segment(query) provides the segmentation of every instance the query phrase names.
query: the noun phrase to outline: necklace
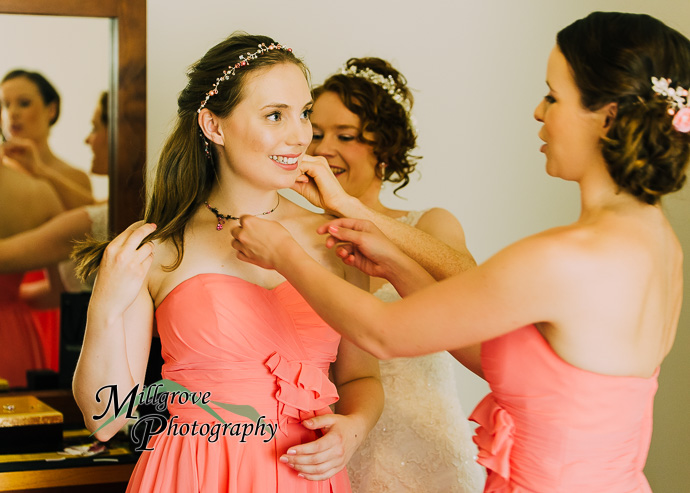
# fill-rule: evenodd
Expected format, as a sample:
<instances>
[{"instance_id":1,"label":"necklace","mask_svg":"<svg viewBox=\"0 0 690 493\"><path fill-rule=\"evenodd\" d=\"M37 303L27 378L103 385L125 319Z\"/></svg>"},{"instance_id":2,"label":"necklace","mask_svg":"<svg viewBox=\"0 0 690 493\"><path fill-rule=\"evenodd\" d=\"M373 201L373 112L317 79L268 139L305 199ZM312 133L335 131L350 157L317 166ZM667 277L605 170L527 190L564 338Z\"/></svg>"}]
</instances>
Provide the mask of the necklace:
<instances>
[{"instance_id":1,"label":"necklace","mask_svg":"<svg viewBox=\"0 0 690 493\"><path fill-rule=\"evenodd\" d=\"M221 231L223 228L223 226L227 220L238 220L241 218L228 214L223 214L219 212L217 208L211 206L208 202L204 202L208 210L215 214L218 220L217 226L216 227L217 231ZM273 212L278 208L280 201L280 196L278 193L278 199L276 204L271 210L257 214L252 215L254 216L260 216L267 215Z\"/></svg>"}]
</instances>

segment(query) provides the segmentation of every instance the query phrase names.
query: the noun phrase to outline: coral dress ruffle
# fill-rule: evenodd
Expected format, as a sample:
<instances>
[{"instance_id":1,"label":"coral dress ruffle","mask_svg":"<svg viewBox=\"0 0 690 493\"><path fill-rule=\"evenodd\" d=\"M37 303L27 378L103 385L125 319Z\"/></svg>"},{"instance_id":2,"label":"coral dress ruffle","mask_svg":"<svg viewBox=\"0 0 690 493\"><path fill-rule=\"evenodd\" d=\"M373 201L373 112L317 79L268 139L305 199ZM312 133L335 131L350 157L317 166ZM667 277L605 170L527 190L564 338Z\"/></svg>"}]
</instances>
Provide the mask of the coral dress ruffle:
<instances>
[{"instance_id":1,"label":"coral dress ruffle","mask_svg":"<svg viewBox=\"0 0 690 493\"><path fill-rule=\"evenodd\" d=\"M227 404L251 406L265 417L265 422L278 427L274 439L267 440L269 434L241 437L226 434L213 441L207 436L162 433L152 438L148 445L153 451L143 453L130 480L127 492L204 493L268 493L273 492L350 493L350 484L345 469L326 481L311 481L300 478L297 472L278 460L291 446L316 440L320 435L302 426L301 421L310 417L333 412L328 406L338 400L336 388L328 378L329 365L335 360L340 336L323 322L289 283L284 282L271 290L255 285L236 277L220 274L200 274L179 284L157 308L156 319L164 357L163 378L172 380L195 392L211 392L211 400ZM194 405L176 403L168 408L178 426L184 423L220 423L207 412ZM252 423L249 419L212 405L225 422Z\"/></svg>"},{"instance_id":2,"label":"coral dress ruffle","mask_svg":"<svg viewBox=\"0 0 690 493\"><path fill-rule=\"evenodd\" d=\"M658 369L651 378L610 376L589 372L570 365L556 354L535 326L531 325L484 343L482 347L482 369L492 392L481 401L469 418L479 424L474 439L479 448L478 462L487 468L488 476L484 492L502 493L652 493L643 472L651 438L653 401L657 388Z\"/></svg>"}]
</instances>

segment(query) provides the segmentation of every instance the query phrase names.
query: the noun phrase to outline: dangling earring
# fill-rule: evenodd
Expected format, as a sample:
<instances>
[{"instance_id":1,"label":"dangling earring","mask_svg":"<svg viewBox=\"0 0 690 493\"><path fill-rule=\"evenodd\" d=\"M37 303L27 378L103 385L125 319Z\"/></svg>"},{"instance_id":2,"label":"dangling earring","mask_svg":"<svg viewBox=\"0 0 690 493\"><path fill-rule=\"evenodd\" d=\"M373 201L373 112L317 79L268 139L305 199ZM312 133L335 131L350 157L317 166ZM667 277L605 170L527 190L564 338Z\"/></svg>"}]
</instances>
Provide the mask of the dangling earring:
<instances>
[{"instance_id":1,"label":"dangling earring","mask_svg":"<svg viewBox=\"0 0 690 493\"><path fill-rule=\"evenodd\" d=\"M388 165L384 162L380 162L377 166L379 169L380 173L381 183L380 188L382 189L384 188L385 170L387 166Z\"/></svg>"},{"instance_id":2,"label":"dangling earring","mask_svg":"<svg viewBox=\"0 0 690 493\"><path fill-rule=\"evenodd\" d=\"M212 159L209 142L208 141L202 132L198 133L202 139L204 143L204 149L207 159Z\"/></svg>"}]
</instances>

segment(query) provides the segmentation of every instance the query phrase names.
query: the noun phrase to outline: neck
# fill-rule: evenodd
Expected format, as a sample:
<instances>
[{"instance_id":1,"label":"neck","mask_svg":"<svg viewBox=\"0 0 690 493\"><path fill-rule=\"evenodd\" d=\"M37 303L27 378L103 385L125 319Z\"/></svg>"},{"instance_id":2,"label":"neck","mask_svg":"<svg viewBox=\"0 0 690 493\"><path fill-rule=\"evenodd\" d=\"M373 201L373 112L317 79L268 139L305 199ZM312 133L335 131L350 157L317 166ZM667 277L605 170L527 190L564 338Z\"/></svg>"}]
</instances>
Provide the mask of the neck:
<instances>
[{"instance_id":1,"label":"neck","mask_svg":"<svg viewBox=\"0 0 690 493\"><path fill-rule=\"evenodd\" d=\"M580 220L585 221L600 214L605 211L620 210L624 208L636 207L644 204L630 194L620 190L606 170L605 176L597 177L589 177L589 179L583 179L580 183L581 207Z\"/></svg>"},{"instance_id":2,"label":"neck","mask_svg":"<svg viewBox=\"0 0 690 493\"><path fill-rule=\"evenodd\" d=\"M47 165L51 165L56 158L49 147L47 137L35 142L38 152L41 161Z\"/></svg>"},{"instance_id":3,"label":"neck","mask_svg":"<svg viewBox=\"0 0 690 493\"><path fill-rule=\"evenodd\" d=\"M276 190L265 191L259 192L245 189L241 190L226 190L218 185L211 193L207 201L210 206L216 208L220 214L238 217L245 215L259 215L275 209L279 200L279 196Z\"/></svg>"},{"instance_id":4,"label":"neck","mask_svg":"<svg viewBox=\"0 0 690 493\"><path fill-rule=\"evenodd\" d=\"M358 198L362 204L375 211L387 215L391 215L392 210L384 206L380 200L381 182L380 180L375 180L369 188L362 194Z\"/></svg>"}]
</instances>

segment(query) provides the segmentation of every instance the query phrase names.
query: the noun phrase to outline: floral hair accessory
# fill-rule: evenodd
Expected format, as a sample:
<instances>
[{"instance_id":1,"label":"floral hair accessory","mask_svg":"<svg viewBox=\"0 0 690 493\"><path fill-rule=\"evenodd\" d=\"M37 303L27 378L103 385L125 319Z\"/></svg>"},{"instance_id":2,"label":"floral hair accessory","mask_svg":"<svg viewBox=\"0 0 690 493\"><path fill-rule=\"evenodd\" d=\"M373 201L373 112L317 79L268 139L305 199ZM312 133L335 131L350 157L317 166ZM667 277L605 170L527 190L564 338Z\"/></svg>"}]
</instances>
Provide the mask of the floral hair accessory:
<instances>
[{"instance_id":1,"label":"floral hair accessory","mask_svg":"<svg viewBox=\"0 0 690 493\"><path fill-rule=\"evenodd\" d=\"M217 79L212 88L206 95L204 101L202 101L197 113L200 113L211 97L218 94L218 86L222 81L231 79L230 77L234 76L237 69L249 65L251 61L268 52L274 50L284 50L292 53L292 49L282 45L272 43L268 46L264 43L258 44L258 50L254 52L248 52L245 54L239 56L239 61L234 64L232 64L225 70L223 70L223 75Z\"/></svg>"},{"instance_id":2,"label":"floral hair accessory","mask_svg":"<svg viewBox=\"0 0 690 493\"><path fill-rule=\"evenodd\" d=\"M674 117L672 123L675 129L682 133L690 133L690 103L688 97L688 90L682 87L678 86L674 88L670 87L671 79L651 77L653 91L666 98L669 104L668 113Z\"/></svg>"},{"instance_id":3,"label":"floral hair accessory","mask_svg":"<svg viewBox=\"0 0 690 493\"><path fill-rule=\"evenodd\" d=\"M362 78L382 88L399 104L404 108L405 112L409 114L411 108L410 101L405 97L403 92L398 88L393 77L390 75L386 77L381 74L374 71L369 68L361 69L354 65L342 68L340 73L347 76Z\"/></svg>"}]
</instances>

